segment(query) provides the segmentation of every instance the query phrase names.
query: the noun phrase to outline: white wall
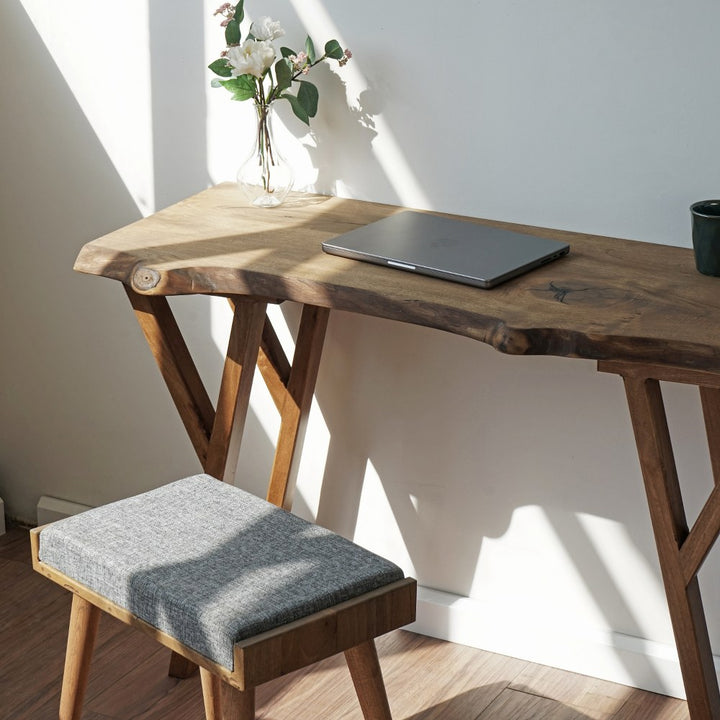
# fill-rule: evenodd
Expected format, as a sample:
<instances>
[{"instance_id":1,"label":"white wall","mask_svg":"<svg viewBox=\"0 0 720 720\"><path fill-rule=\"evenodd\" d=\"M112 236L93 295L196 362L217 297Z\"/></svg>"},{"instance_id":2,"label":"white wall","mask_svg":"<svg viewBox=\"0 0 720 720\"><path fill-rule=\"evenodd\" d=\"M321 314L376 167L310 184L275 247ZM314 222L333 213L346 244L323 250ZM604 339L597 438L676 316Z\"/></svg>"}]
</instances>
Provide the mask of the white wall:
<instances>
[{"instance_id":1,"label":"white wall","mask_svg":"<svg viewBox=\"0 0 720 720\"><path fill-rule=\"evenodd\" d=\"M296 509L401 563L422 584L421 628L448 638L657 690L681 694L670 630L621 383L578 360L506 357L473 341L437 332L339 313L332 317L299 478ZM345 70L314 70L322 104L310 135L285 107L281 111L301 187L386 202L662 243L689 245L688 204L720 193L720 102L707 75L720 61L714 30L720 21L720 6L710 0L604 0L482 0L475 2L324 3L320 0L248 0L247 12L280 18L288 33L285 44L301 45L306 27L319 45L334 34L355 56ZM5 0L0 11L1 134L0 237L3 245L2 348L0 355L0 491L10 515L30 520L40 494L94 506L198 470L196 461L121 290L109 281L72 274L72 262L81 244L233 174L241 149L243 107L210 87L204 67L223 46L212 2L130 0L107 9L87 0L64 4L42 0ZM683 446L678 455L690 515L696 514L711 482L697 399L687 388L669 388L671 430ZM222 303L183 299L175 303L211 389L216 387L226 312ZM277 423L258 387L241 456L241 484L260 493L267 472ZM701 574L713 642L720 653L720 568L712 556ZM298 321L297 307L282 310L291 330Z\"/></svg>"}]
</instances>

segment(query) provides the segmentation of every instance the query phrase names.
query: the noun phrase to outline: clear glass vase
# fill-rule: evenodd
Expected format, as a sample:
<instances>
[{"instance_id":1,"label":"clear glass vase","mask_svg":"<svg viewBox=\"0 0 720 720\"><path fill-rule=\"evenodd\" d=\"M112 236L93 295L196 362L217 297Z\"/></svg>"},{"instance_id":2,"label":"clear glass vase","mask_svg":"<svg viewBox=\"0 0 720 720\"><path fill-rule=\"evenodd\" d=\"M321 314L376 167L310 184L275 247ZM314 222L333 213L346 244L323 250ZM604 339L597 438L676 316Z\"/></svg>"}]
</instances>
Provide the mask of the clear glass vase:
<instances>
[{"instance_id":1,"label":"clear glass vase","mask_svg":"<svg viewBox=\"0 0 720 720\"><path fill-rule=\"evenodd\" d=\"M271 106L261 106L256 104L257 128L253 145L249 154L238 170L237 179L238 185L252 206L267 208L277 207L285 200L293 184L293 173L291 167L278 151L273 134L273 126L274 112Z\"/></svg>"}]
</instances>

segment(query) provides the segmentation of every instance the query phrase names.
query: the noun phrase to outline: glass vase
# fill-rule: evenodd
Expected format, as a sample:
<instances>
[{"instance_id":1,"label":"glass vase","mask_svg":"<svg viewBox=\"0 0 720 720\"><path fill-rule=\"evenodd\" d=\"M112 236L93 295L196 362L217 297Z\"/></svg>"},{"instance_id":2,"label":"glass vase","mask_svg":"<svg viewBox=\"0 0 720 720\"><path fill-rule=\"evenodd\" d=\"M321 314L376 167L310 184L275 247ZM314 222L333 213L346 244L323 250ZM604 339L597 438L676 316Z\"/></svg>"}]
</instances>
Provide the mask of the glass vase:
<instances>
[{"instance_id":1,"label":"glass vase","mask_svg":"<svg viewBox=\"0 0 720 720\"><path fill-rule=\"evenodd\" d=\"M293 180L292 168L282 156L276 145L273 133L274 112L270 106L255 105L257 125L254 141L250 152L238 171L237 178L238 185L252 206L267 208L277 207L285 200L292 186Z\"/></svg>"}]
</instances>

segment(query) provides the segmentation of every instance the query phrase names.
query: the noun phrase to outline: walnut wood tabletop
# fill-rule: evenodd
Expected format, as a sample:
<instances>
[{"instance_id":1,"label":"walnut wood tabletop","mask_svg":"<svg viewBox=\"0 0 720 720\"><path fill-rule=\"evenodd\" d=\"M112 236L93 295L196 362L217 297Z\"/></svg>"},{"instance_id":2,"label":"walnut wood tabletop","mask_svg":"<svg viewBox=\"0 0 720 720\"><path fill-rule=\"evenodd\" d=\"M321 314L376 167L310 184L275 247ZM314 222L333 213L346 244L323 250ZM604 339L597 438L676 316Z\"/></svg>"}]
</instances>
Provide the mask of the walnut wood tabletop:
<instances>
[{"instance_id":1,"label":"walnut wood tabletop","mask_svg":"<svg viewBox=\"0 0 720 720\"><path fill-rule=\"evenodd\" d=\"M122 282L205 471L231 482L256 362L281 414L281 426L268 493L269 500L289 508L297 453L312 398L329 312L338 309L436 328L482 341L505 353L554 355L598 360L600 370L623 376L692 720L720 720L720 697L696 574L720 531L720 279L699 275L689 249L499 223L490 223L569 242L571 254L489 291L323 254L320 242L399 211L401 207L296 193L280 208L266 210L243 207L234 184L212 188L84 246L74 269ZM715 486L692 529L686 521L660 388L660 380L698 385L708 437ZM235 310L217 403L210 401L165 296L207 293L227 297ZM267 304L289 300L304 305L293 360L286 358L266 314Z\"/></svg>"},{"instance_id":2,"label":"walnut wood tabletop","mask_svg":"<svg viewBox=\"0 0 720 720\"><path fill-rule=\"evenodd\" d=\"M268 212L240 207L235 186L223 184L86 245L77 259L75 270L119 280L143 295L171 295L200 293L256 296L351 311L434 327L480 340L504 352L665 363L700 369L720 370L720 283L695 271L691 252L686 249L518 226L507 226L540 235L566 240L571 246L570 256L488 291L323 254L320 242L403 209L391 206L320 196L295 196L287 204Z\"/></svg>"}]
</instances>

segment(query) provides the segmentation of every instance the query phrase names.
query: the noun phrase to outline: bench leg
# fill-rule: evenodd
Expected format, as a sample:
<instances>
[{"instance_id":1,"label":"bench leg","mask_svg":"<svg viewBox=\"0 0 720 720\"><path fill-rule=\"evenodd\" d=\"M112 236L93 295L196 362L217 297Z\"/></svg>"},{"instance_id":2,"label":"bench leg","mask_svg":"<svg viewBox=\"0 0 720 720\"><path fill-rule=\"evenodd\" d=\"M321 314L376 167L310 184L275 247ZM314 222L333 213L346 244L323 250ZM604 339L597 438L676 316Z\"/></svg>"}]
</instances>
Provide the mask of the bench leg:
<instances>
[{"instance_id":1,"label":"bench leg","mask_svg":"<svg viewBox=\"0 0 720 720\"><path fill-rule=\"evenodd\" d=\"M390 709L385 689L375 644L372 640L345 651L346 659L365 720L392 720Z\"/></svg>"},{"instance_id":2,"label":"bench leg","mask_svg":"<svg viewBox=\"0 0 720 720\"><path fill-rule=\"evenodd\" d=\"M200 674L206 720L223 720L222 716L221 695L221 680L207 670L201 667Z\"/></svg>"},{"instance_id":3,"label":"bench leg","mask_svg":"<svg viewBox=\"0 0 720 720\"><path fill-rule=\"evenodd\" d=\"M206 720L255 720L255 700L254 687L242 692L232 687L213 674L201 667L200 671Z\"/></svg>"},{"instance_id":4,"label":"bench leg","mask_svg":"<svg viewBox=\"0 0 720 720\"><path fill-rule=\"evenodd\" d=\"M225 683L222 683L222 720L255 720L255 689L251 688L241 691Z\"/></svg>"},{"instance_id":5,"label":"bench leg","mask_svg":"<svg viewBox=\"0 0 720 720\"><path fill-rule=\"evenodd\" d=\"M59 720L80 720L89 671L91 658L98 626L100 611L97 607L75 594L73 594L66 655L60 703Z\"/></svg>"}]
</instances>

